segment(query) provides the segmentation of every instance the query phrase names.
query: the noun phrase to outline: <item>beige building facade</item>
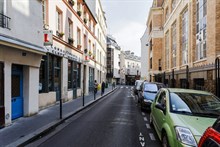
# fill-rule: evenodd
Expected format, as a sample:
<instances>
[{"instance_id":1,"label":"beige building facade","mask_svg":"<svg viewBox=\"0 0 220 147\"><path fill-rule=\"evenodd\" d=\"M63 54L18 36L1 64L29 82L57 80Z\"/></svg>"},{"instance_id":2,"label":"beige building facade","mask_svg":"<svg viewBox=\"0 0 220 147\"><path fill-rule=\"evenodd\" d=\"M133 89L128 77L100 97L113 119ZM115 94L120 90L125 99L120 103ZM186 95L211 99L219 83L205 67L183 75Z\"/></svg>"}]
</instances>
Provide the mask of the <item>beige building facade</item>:
<instances>
[{"instance_id":1,"label":"beige building facade","mask_svg":"<svg viewBox=\"0 0 220 147\"><path fill-rule=\"evenodd\" d=\"M189 0L165 0L163 1L155 0L152 6L147 25L150 29L151 23L150 18L159 12L154 12L154 9L161 9L162 16L158 22L162 22L162 26L161 29L163 33L161 40L157 40L157 44L161 44L161 48L159 54L152 54L156 56L156 57L152 59L154 63L158 63L157 59L161 59L161 67L158 73L155 73L159 70L154 68L148 69L154 73L150 76L153 76L152 81L156 81L163 82L170 87L177 87L195 89L205 90L214 93L218 87L216 87L216 80L219 77L216 77L215 60L220 56L219 35L220 28L219 23L220 21L218 16L220 12L219 10L220 6L220 2L217 0L208 1L206 0L197 0L193 1ZM152 50L157 50L158 48L152 42ZM153 24L151 29L154 30L158 27ZM153 37L149 42L152 40L153 41L158 38ZM152 36L153 31L150 31L149 36ZM155 5L159 3L162 5Z\"/></svg>"},{"instance_id":2,"label":"beige building facade","mask_svg":"<svg viewBox=\"0 0 220 147\"><path fill-rule=\"evenodd\" d=\"M43 109L43 108L53 104L62 99L62 101L68 101L78 97L83 93L86 95L91 92L93 92L93 86L94 80L98 79L98 82L105 79L106 68L104 60L106 53L106 42L101 38L105 38L105 34L99 32L101 22L105 24L106 19L99 20L104 17L99 1L89 1L89 4L84 0L61 0L57 1L43 0L43 20L45 28L44 29L52 32L52 39L53 43L50 45L45 45L48 54L42 58L40 74L39 95L39 107ZM102 17L96 17L96 7L98 7L99 12ZM107 29L105 26L105 33Z\"/></svg>"}]
</instances>

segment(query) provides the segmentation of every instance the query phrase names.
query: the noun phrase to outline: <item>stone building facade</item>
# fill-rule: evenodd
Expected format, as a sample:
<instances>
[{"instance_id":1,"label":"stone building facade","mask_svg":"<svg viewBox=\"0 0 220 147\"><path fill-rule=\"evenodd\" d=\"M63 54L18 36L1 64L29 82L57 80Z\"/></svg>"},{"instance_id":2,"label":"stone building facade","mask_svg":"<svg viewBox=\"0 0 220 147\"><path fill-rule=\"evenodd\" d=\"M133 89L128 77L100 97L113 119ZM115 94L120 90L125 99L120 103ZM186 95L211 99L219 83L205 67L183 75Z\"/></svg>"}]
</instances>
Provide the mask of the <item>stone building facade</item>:
<instances>
[{"instance_id":1,"label":"stone building facade","mask_svg":"<svg viewBox=\"0 0 220 147\"><path fill-rule=\"evenodd\" d=\"M157 59L161 58L162 62L161 70L156 74L157 69L152 68L153 73L154 72L152 80L155 81L163 82L170 87L177 87L194 89L205 90L214 93L217 89L215 83L218 78L215 74L215 61L220 55L220 45L218 40L220 36L219 34L220 28L219 24L220 22L219 14L220 2L217 0L208 1L206 0L197 0L193 1L187 0L164 0L161 6L156 5L159 0L154 0L151 10L152 13L155 8L155 4L157 9L163 9L162 14L161 20L162 24L162 33L163 31L162 39L157 41L157 44L162 44L162 48L160 49L160 53L156 56L156 60L153 59L153 62L157 63ZM151 23L150 19L152 15L150 12L148 23L148 28L150 28ZM152 50L154 50L154 43L152 43ZM153 30L157 28L152 24ZM150 36L153 31L150 31L149 34Z\"/></svg>"}]
</instances>

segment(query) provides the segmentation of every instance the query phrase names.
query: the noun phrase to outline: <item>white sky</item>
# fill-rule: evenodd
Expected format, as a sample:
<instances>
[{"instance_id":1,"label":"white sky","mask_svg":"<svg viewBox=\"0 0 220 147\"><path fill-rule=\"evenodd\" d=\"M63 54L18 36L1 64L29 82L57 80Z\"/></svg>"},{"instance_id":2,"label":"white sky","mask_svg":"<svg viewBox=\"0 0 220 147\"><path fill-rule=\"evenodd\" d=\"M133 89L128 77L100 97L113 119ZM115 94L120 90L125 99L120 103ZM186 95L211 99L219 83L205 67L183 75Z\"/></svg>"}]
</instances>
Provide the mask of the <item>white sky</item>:
<instances>
[{"instance_id":1,"label":"white sky","mask_svg":"<svg viewBox=\"0 0 220 147\"><path fill-rule=\"evenodd\" d=\"M101 0L102 5L103 9L106 13L107 24L108 34L111 34L116 40L119 46L124 50L129 50L133 51L136 55L141 56L141 44L140 39L143 35L145 31L146 27L146 23L148 15L149 10L152 5L152 0Z\"/></svg>"}]
</instances>

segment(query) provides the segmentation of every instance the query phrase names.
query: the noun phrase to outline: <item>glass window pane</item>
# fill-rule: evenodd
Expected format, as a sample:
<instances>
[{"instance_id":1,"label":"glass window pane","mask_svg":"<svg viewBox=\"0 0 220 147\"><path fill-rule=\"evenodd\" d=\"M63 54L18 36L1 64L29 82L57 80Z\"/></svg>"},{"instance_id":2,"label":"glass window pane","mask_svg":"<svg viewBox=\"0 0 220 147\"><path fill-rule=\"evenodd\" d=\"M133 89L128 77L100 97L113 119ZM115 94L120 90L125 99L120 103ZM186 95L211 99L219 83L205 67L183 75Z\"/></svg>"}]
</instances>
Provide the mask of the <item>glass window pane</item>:
<instances>
[{"instance_id":1,"label":"glass window pane","mask_svg":"<svg viewBox=\"0 0 220 147\"><path fill-rule=\"evenodd\" d=\"M72 87L72 61L68 61L68 89L71 89Z\"/></svg>"}]
</instances>

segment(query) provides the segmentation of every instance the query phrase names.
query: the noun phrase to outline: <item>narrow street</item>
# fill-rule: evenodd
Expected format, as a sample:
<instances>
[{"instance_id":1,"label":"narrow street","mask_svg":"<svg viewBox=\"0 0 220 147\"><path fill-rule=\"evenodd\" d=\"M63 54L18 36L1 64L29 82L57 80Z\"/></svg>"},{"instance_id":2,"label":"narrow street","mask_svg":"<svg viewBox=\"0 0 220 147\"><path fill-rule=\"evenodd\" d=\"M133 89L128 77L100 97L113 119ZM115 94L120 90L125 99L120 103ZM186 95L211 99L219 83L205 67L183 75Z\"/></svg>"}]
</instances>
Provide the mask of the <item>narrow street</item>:
<instances>
[{"instance_id":1,"label":"narrow street","mask_svg":"<svg viewBox=\"0 0 220 147\"><path fill-rule=\"evenodd\" d=\"M160 146L160 143L153 128L150 127L149 122L149 112L142 112L136 102L131 90L131 87L125 86L121 86L116 91L95 104L74 116L58 127L48 135L28 145L29 146L39 146L43 147L50 146L66 146L83 147L87 146L94 147L140 147L152 146L155 147Z\"/></svg>"}]
</instances>

